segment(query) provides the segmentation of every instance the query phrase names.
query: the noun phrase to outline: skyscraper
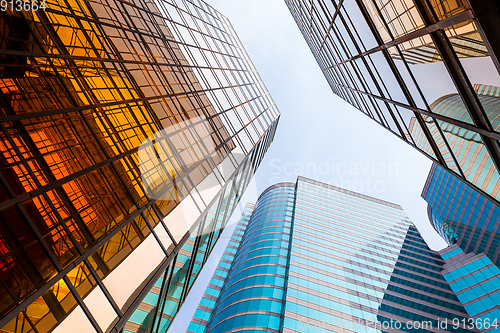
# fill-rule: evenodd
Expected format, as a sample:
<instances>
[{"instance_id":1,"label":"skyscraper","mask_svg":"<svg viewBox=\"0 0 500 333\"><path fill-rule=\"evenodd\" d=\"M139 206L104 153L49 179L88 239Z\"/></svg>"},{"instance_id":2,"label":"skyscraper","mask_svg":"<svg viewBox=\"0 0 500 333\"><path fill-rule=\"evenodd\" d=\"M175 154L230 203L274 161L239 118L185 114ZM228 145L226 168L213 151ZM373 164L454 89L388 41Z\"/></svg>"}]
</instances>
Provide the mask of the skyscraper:
<instances>
[{"instance_id":1,"label":"skyscraper","mask_svg":"<svg viewBox=\"0 0 500 333\"><path fill-rule=\"evenodd\" d=\"M356 331L369 332L475 332L476 328L469 329L461 325L470 318L442 274L445 262L438 253L429 249L417 230L398 205L305 178L299 177L296 183L281 183L272 186L262 193L252 213L248 211L244 214L195 313L187 331L191 333L259 331L274 332L336 332Z\"/></svg>"},{"instance_id":2,"label":"skyscraper","mask_svg":"<svg viewBox=\"0 0 500 333\"><path fill-rule=\"evenodd\" d=\"M46 7L16 9L8 5L0 16L0 158L2 166L0 177L2 198L0 208L0 331L5 332L117 332L122 328L151 286L151 281L161 275L186 292L206 258L273 139L279 117L279 113L228 19L203 2L196 0L179 3L164 0L127 2L105 1L44 1Z\"/></svg>"},{"instance_id":3,"label":"skyscraper","mask_svg":"<svg viewBox=\"0 0 500 333\"><path fill-rule=\"evenodd\" d=\"M288 7L334 93L347 101L377 122L445 168L453 172L484 195L498 201L498 191L495 187L499 180L500 156L499 110L489 108L484 101L494 97L486 97L483 89L474 89L474 85L500 87L500 40L496 33L500 19L500 8L498 2L491 0L481 1L429 0L394 0L318 1L285 0ZM441 107L452 100L461 112L449 112ZM457 144L461 139L469 141L473 148L464 152L465 147ZM474 174L479 167L485 171ZM474 156L473 151L480 153L480 157Z\"/></svg>"},{"instance_id":4,"label":"skyscraper","mask_svg":"<svg viewBox=\"0 0 500 333\"><path fill-rule=\"evenodd\" d=\"M500 207L482 195L453 175L437 165L433 164L422 193L422 198L427 201L429 220L434 228L449 245L457 245L466 253L479 254L483 253L494 263L499 266L500 244Z\"/></svg>"}]
</instances>

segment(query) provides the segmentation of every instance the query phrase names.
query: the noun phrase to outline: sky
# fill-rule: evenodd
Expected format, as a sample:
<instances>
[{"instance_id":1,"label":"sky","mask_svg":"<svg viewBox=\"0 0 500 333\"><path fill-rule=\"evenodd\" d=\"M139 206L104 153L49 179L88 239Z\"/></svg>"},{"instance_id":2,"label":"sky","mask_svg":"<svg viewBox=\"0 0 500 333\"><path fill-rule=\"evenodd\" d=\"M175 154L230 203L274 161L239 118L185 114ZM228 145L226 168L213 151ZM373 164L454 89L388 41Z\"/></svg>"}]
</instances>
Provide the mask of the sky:
<instances>
[{"instance_id":1,"label":"sky","mask_svg":"<svg viewBox=\"0 0 500 333\"><path fill-rule=\"evenodd\" d=\"M229 19L282 114L274 141L271 146L248 189L230 220L231 226L227 227L170 328L169 333L185 332L189 323L246 203L255 203L259 194L270 185L285 181L295 182L298 175L341 187L401 205L408 216L412 220L432 249L438 250L447 246L430 225L427 216L427 204L420 196L432 162L422 154L334 94L330 88L283 0L209 0L208 3Z\"/></svg>"}]
</instances>

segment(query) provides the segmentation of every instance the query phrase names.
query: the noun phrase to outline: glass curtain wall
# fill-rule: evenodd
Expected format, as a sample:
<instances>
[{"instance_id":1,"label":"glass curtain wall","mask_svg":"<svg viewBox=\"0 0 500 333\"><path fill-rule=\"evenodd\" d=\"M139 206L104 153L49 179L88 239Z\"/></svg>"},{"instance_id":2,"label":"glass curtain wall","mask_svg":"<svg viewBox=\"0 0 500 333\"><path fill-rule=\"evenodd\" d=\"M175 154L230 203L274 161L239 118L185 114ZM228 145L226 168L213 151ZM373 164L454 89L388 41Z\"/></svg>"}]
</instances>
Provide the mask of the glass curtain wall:
<instances>
[{"instance_id":1,"label":"glass curtain wall","mask_svg":"<svg viewBox=\"0 0 500 333\"><path fill-rule=\"evenodd\" d=\"M333 0L284 0L334 93L338 95L381 125L478 190L484 195L498 202L500 198L500 111L496 105L500 83L499 45L494 22L500 22L500 13L496 1L440 0L357 0L353 1Z\"/></svg>"},{"instance_id":2,"label":"glass curtain wall","mask_svg":"<svg viewBox=\"0 0 500 333\"><path fill-rule=\"evenodd\" d=\"M65 333L78 326L86 332L117 330L131 314L129 308L152 276L183 261L177 257L183 247L187 256L194 256L186 267L186 274L196 274L204 260L196 260L196 253L208 253L231 212L272 141L279 116L279 112L227 18L202 1L144 0L129 2L110 0L71 1L47 0L44 7L18 11L8 6L0 15L0 328L4 332L49 332L55 329ZM207 219L207 212L216 210L217 214Z\"/></svg>"}]
</instances>

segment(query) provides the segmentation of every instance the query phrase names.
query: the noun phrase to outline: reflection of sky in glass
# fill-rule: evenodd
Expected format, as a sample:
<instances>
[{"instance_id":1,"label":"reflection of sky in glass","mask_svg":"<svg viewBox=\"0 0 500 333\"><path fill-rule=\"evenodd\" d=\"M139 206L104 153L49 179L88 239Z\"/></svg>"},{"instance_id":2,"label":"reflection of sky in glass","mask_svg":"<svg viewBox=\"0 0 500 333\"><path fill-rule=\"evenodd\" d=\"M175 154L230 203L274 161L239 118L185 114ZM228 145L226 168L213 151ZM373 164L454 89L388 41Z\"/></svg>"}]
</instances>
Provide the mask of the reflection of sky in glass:
<instances>
[{"instance_id":1,"label":"reflection of sky in glass","mask_svg":"<svg viewBox=\"0 0 500 333\"><path fill-rule=\"evenodd\" d=\"M354 304L364 304L371 308L371 312L363 311L339 304L335 305L339 311L375 321L377 310L381 303L339 291L343 288L353 289L366 295L372 295L382 300L384 292L347 282L350 278L386 290L390 279L410 222L402 210L372 201L374 199L365 199L320 186L316 186L299 180L296 205L291 260L311 266L323 271L335 274L338 278L333 279L313 271L302 271L302 274L332 283L332 287L329 290L330 295L346 299ZM306 255L317 259L311 260L303 259ZM377 332L377 330L366 328L366 332ZM356 274L351 271L359 272L363 275ZM309 288L313 288L311 282L309 282ZM333 288L333 284L342 288ZM356 331L365 332L365 328ZM329 267L320 263L328 263ZM316 218L327 219L322 221Z\"/></svg>"}]
</instances>

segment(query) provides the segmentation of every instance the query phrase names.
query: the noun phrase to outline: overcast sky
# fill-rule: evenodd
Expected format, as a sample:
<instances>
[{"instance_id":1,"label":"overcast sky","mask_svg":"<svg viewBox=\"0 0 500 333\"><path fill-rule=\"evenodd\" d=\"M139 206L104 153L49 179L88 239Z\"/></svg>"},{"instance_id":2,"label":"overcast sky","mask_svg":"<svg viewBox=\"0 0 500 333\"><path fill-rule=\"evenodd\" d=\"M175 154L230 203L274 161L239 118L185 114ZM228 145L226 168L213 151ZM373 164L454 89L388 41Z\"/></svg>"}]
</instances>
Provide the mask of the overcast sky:
<instances>
[{"instance_id":1,"label":"overcast sky","mask_svg":"<svg viewBox=\"0 0 500 333\"><path fill-rule=\"evenodd\" d=\"M334 94L330 88L283 0L209 0L209 4L228 17L281 112L281 118L275 139L255 176L255 183L251 185L231 219L233 223L237 221L246 202L255 202L259 193L274 183L285 181L295 182L299 174L303 176L341 187L401 205L406 213L418 228L431 248L438 250L444 247L445 243L435 232L428 221L425 202L420 195L431 165L430 160ZM234 228L234 224L226 230L168 332L185 332L188 325Z\"/></svg>"}]
</instances>

